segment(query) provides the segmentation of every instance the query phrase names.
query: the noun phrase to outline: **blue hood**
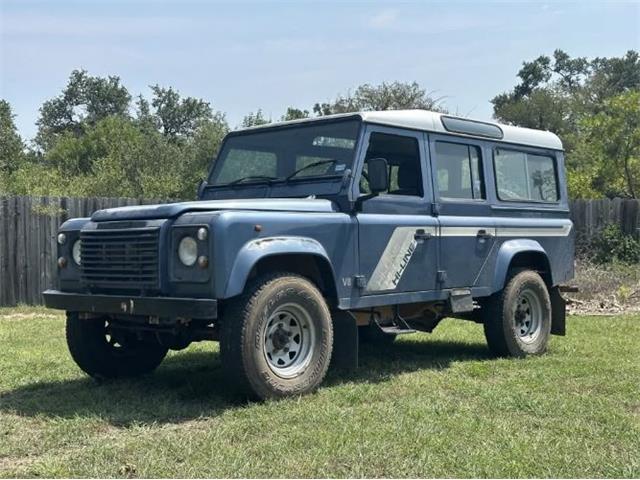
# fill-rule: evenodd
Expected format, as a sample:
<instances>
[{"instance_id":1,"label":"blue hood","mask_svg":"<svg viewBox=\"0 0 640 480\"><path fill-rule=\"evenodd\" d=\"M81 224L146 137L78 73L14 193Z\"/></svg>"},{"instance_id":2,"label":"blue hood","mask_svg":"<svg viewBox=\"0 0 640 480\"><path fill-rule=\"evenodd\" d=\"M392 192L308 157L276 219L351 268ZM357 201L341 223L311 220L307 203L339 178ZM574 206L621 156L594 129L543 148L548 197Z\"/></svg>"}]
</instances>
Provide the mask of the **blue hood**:
<instances>
[{"instance_id":1,"label":"blue hood","mask_svg":"<svg viewBox=\"0 0 640 480\"><path fill-rule=\"evenodd\" d=\"M121 220L141 220L175 218L187 212L202 211L233 210L273 211L310 212L335 212L336 210L332 202L328 200L307 198L303 199L273 199L210 200L154 205L130 206L99 210L93 213L91 219L95 222Z\"/></svg>"}]
</instances>

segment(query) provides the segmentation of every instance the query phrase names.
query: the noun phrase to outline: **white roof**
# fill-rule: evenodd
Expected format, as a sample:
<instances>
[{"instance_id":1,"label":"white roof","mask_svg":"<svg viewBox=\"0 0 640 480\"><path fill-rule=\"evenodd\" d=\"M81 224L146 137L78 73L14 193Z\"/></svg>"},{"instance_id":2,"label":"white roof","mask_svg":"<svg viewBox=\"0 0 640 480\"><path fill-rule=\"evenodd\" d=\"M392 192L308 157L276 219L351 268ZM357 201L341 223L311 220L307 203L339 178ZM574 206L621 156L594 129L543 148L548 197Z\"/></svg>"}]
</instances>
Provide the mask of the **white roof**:
<instances>
[{"instance_id":1,"label":"white roof","mask_svg":"<svg viewBox=\"0 0 640 480\"><path fill-rule=\"evenodd\" d=\"M262 128L270 126L303 123L321 119L342 118L355 115L359 116L366 122L390 126L414 129L432 132L449 133L444 127L440 119L443 115L449 117L454 116L425 110L403 110L369 111L340 114L275 123L262 126ZM496 141L540 147L557 150L563 150L562 143L558 136L550 132L495 123L495 122L475 120L484 123L498 126L503 131L503 138ZM452 133L456 135L473 137L475 136L457 133ZM474 120L469 118L457 117L463 120Z\"/></svg>"}]
</instances>

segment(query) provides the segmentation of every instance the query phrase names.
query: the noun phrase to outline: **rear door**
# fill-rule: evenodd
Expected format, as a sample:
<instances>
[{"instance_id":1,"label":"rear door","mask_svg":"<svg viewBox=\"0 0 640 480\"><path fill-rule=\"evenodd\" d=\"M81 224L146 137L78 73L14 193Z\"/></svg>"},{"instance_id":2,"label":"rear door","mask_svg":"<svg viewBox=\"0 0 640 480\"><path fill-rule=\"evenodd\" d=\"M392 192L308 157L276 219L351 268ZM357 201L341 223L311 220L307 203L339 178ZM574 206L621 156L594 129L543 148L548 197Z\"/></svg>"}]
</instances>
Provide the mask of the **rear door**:
<instances>
[{"instance_id":1,"label":"rear door","mask_svg":"<svg viewBox=\"0 0 640 480\"><path fill-rule=\"evenodd\" d=\"M363 156L360 161L364 171L359 184L360 195L369 193L366 177L366 159L380 157L387 159L389 166L390 186L387 192L363 202L361 210L357 215L359 234L359 271L365 282L364 295L411 292L433 290L436 286L437 262L437 219L431 215L433 201L429 171L426 164L425 133L378 126L368 126L365 135L365 146Z\"/></svg>"},{"instance_id":2,"label":"rear door","mask_svg":"<svg viewBox=\"0 0 640 480\"><path fill-rule=\"evenodd\" d=\"M486 193L484 169L488 160L483 157L483 142L459 137L440 135L430 135L431 164L434 190L440 224L440 263L442 288L465 287L476 286L479 273L487 260L495 243L496 230Z\"/></svg>"}]
</instances>

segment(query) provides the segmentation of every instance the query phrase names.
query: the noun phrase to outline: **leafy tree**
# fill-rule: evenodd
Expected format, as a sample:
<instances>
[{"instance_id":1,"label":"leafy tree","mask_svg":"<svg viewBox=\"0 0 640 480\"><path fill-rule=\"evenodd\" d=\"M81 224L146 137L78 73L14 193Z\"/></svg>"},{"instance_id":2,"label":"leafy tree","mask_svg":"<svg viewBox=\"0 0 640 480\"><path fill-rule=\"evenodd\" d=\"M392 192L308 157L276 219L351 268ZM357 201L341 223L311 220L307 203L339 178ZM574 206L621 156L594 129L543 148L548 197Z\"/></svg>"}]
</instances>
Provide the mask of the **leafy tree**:
<instances>
[{"instance_id":1,"label":"leafy tree","mask_svg":"<svg viewBox=\"0 0 640 480\"><path fill-rule=\"evenodd\" d=\"M310 114L309 110L303 110L296 108L292 107L288 107L284 115L281 117L281 121L285 121L301 119L309 118Z\"/></svg>"},{"instance_id":2,"label":"leafy tree","mask_svg":"<svg viewBox=\"0 0 640 480\"><path fill-rule=\"evenodd\" d=\"M579 118L583 115L597 113L606 99L632 89L640 88L640 59L637 51L630 51L622 58L596 58L590 61L583 57L572 58L563 50L556 50L551 58L547 56L541 56L530 62L525 62L517 75L521 80L511 91L498 95L491 100L494 106L494 117L502 122L526 127L552 130L561 135L577 131Z\"/></svg>"},{"instance_id":3,"label":"leafy tree","mask_svg":"<svg viewBox=\"0 0 640 480\"><path fill-rule=\"evenodd\" d=\"M81 135L87 126L95 125L100 120L112 115L127 116L131 97L126 88L121 84L118 76L111 76L104 78L91 76L84 70L74 70L71 74L67 85L61 95L45 102L40 110L40 117L37 122L38 128L36 143L41 149L46 150L51 147L60 136L66 133Z\"/></svg>"},{"instance_id":4,"label":"leafy tree","mask_svg":"<svg viewBox=\"0 0 640 480\"><path fill-rule=\"evenodd\" d=\"M407 83L397 82L385 83L377 85L364 84L356 88L354 92L343 96L339 96L332 102L316 103L313 108L314 113L318 115L325 115L348 112L382 110L407 109L423 109L437 111L444 111L440 104L443 98L432 98L417 82Z\"/></svg>"},{"instance_id":5,"label":"leafy tree","mask_svg":"<svg viewBox=\"0 0 640 480\"><path fill-rule=\"evenodd\" d=\"M43 194L58 194L61 190L68 195L140 197L166 198L194 198L197 180L205 176L212 159L228 129L223 117L216 117L209 121L201 123L190 138L184 138L179 143L164 135L162 131L143 129L136 120L118 116L111 116L100 121L95 125L86 128L84 134L80 136L65 134L45 156L45 163L31 167L18 176L14 177L14 190ZM46 171L48 182L33 184L28 175L42 176L41 168Z\"/></svg>"},{"instance_id":6,"label":"leafy tree","mask_svg":"<svg viewBox=\"0 0 640 480\"><path fill-rule=\"evenodd\" d=\"M608 196L618 196L636 198L640 195L640 88L615 96L605 101L600 112L582 119L578 136L578 148L569 154L567 163L571 169L569 173L576 174L581 178L582 184L586 184L593 190L601 192Z\"/></svg>"},{"instance_id":7,"label":"leafy tree","mask_svg":"<svg viewBox=\"0 0 640 480\"><path fill-rule=\"evenodd\" d=\"M495 119L506 123L526 127L552 131L561 137L566 151L569 190L571 195L579 197L624 196L637 196L633 170L634 153L626 154L627 150L633 152L633 148L627 148L630 131L622 129L617 119L626 118L629 125L633 125L633 109L628 100L640 89L640 58L637 51L629 51L622 57L589 59L582 57L573 58L561 50L555 50L553 57L541 56L530 62L524 62L518 74L520 81L511 91L500 94L492 99ZM619 144L611 143L599 135L614 135Z\"/></svg>"},{"instance_id":8,"label":"leafy tree","mask_svg":"<svg viewBox=\"0 0 640 480\"><path fill-rule=\"evenodd\" d=\"M261 109L259 109L254 113L253 111L244 117L240 127L245 128L263 125L271 123L273 121L269 118L266 118L263 113Z\"/></svg>"},{"instance_id":9,"label":"leafy tree","mask_svg":"<svg viewBox=\"0 0 640 480\"><path fill-rule=\"evenodd\" d=\"M9 175L18 168L24 162L24 145L15 125L14 120L10 105L7 101L0 99L0 176Z\"/></svg>"},{"instance_id":10,"label":"leafy tree","mask_svg":"<svg viewBox=\"0 0 640 480\"><path fill-rule=\"evenodd\" d=\"M536 129L552 131L562 136L571 130L568 124L570 113L569 101L553 88L548 89L536 89L524 96L516 98L514 94L501 94L493 98L492 102L494 106L494 116L499 120L505 123Z\"/></svg>"},{"instance_id":11,"label":"leafy tree","mask_svg":"<svg viewBox=\"0 0 640 480\"><path fill-rule=\"evenodd\" d=\"M340 95L335 99L329 102L315 103L311 111L292 107L288 107L284 115L280 116L281 121L293 120L311 117L311 112L317 116L363 111L403 109L425 109L435 111L445 111L440 104L443 98L434 98L416 82L407 83L397 82L384 83L377 85L364 84L357 87L354 92L346 95ZM272 123L271 119L264 116L260 109L255 112L245 116L241 125L243 127L257 126Z\"/></svg>"},{"instance_id":12,"label":"leafy tree","mask_svg":"<svg viewBox=\"0 0 640 480\"><path fill-rule=\"evenodd\" d=\"M193 198L198 179L206 175L210 163L229 128L223 113L213 112L209 103L192 97L182 97L174 88L151 87L152 95L150 100L138 95L132 110L130 95L117 77L100 78L90 76L84 71L73 71L68 84L60 95L44 103L38 123L38 155L33 154L14 171L0 178L0 187L15 193L176 198ZM8 107L0 104L0 126L8 132L15 130ZM8 150L13 143L2 141L2 148Z\"/></svg>"},{"instance_id":13,"label":"leafy tree","mask_svg":"<svg viewBox=\"0 0 640 480\"><path fill-rule=\"evenodd\" d=\"M601 105L604 100L613 96L632 89L636 89L640 88L640 55L637 51L629 50L624 57L601 58L599 57L592 60L591 65L592 74L585 85L587 98L593 105Z\"/></svg>"},{"instance_id":14,"label":"leafy tree","mask_svg":"<svg viewBox=\"0 0 640 480\"><path fill-rule=\"evenodd\" d=\"M157 120L157 124L164 135L172 140L192 136L199 125L203 122L209 121L213 118L212 110L209 103L202 100L191 97L181 98L178 92L171 88L163 88L156 85L151 87L153 94L153 98L151 104L155 110L154 114Z\"/></svg>"},{"instance_id":15,"label":"leafy tree","mask_svg":"<svg viewBox=\"0 0 640 480\"><path fill-rule=\"evenodd\" d=\"M183 147L183 151L189 152L184 156L182 179L181 198L189 198L193 196L196 189L197 184L200 179L205 178L211 166L213 161L216 157L224 136L230 131L224 115L220 113L216 113L212 120L202 123L195 132L192 139L190 139L187 145Z\"/></svg>"}]
</instances>

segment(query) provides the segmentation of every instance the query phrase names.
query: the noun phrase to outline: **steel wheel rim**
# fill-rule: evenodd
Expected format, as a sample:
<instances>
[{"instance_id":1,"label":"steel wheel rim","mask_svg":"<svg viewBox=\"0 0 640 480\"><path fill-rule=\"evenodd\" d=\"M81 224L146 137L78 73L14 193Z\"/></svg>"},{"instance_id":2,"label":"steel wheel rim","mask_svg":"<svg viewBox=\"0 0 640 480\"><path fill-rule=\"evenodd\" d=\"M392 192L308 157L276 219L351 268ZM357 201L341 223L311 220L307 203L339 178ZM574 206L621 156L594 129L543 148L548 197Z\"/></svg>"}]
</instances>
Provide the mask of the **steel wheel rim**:
<instances>
[{"instance_id":1,"label":"steel wheel rim","mask_svg":"<svg viewBox=\"0 0 640 480\"><path fill-rule=\"evenodd\" d=\"M540 335L542 327L542 316L543 314L541 301L536 293L530 289L524 289L519 294L517 300L516 309L514 313L514 325L515 333L522 342L529 344L535 342Z\"/></svg>"},{"instance_id":2,"label":"steel wheel rim","mask_svg":"<svg viewBox=\"0 0 640 480\"><path fill-rule=\"evenodd\" d=\"M277 375L283 378L292 378L297 376L305 370L309 364L315 347L316 339L316 334L313 327L311 316L305 308L297 304L290 303L279 307L272 313L265 325L263 333L263 351L265 359L270 369Z\"/></svg>"}]
</instances>

